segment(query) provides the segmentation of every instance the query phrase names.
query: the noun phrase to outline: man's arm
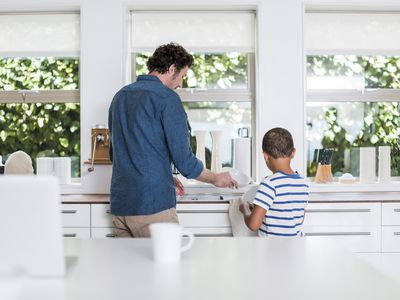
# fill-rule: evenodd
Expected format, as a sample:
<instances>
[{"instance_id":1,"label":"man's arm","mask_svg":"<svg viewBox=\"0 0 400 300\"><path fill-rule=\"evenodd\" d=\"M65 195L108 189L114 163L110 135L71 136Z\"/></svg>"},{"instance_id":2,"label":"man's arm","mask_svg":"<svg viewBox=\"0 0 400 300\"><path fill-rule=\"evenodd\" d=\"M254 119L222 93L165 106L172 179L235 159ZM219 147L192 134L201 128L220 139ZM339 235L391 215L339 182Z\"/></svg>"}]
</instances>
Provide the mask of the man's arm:
<instances>
[{"instance_id":1,"label":"man's arm","mask_svg":"<svg viewBox=\"0 0 400 300\"><path fill-rule=\"evenodd\" d=\"M229 172L214 173L204 168L202 172L200 174L196 179L196 180L207 183L211 183L217 187L223 187L236 188L238 187L238 183L230 176Z\"/></svg>"}]
</instances>

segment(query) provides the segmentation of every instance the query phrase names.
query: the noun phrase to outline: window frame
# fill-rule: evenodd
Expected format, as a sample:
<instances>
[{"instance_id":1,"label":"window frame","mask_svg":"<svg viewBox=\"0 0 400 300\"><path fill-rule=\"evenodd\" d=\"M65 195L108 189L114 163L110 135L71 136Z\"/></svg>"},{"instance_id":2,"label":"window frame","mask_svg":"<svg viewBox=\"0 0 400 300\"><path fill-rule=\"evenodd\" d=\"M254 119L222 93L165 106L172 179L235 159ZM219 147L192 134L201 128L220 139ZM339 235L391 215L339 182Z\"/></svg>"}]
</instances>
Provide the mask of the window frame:
<instances>
[{"instance_id":1,"label":"window frame","mask_svg":"<svg viewBox=\"0 0 400 300\"><path fill-rule=\"evenodd\" d=\"M359 102L363 103L372 102L398 102L400 105L400 89L378 88L366 88L362 90L354 89L308 89L305 83L306 89L305 105L306 104L305 110L307 110L307 103L350 103ZM323 54L307 53L304 57L319 55L344 55L337 53L333 54L328 51ZM400 176L391 176L391 181L400 181ZM385 55L383 54L374 54L377 55ZM307 176L311 179L315 178ZM349 55L355 55L354 53ZM357 55L363 55L362 53ZM307 81L307 74L306 76L305 75Z\"/></svg>"},{"instance_id":2,"label":"window frame","mask_svg":"<svg viewBox=\"0 0 400 300\"><path fill-rule=\"evenodd\" d=\"M209 100L204 100L204 98L209 98L213 102L250 102L252 107L254 106L254 96L255 84L254 80L255 60L255 53L247 53L247 59L248 63L247 68L248 84L246 89L232 88L214 88L210 89L204 88L181 88L176 90L177 94L179 95L183 102L203 102ZM131 55L131 79L133 83L137 79L136 72L136 57L137 53L133 52Z\"/></svg>"},{"instance_id":3,"label":"window frame","mask_svg":"<svg viewBox=\"0 0 400 300\"><path fill-rule=\"evenodd\" d=\"M80 103L80 90L56 90L24 90L8 91L0 90L0 104L37 103Z\"/></svg>"}]
</instances>

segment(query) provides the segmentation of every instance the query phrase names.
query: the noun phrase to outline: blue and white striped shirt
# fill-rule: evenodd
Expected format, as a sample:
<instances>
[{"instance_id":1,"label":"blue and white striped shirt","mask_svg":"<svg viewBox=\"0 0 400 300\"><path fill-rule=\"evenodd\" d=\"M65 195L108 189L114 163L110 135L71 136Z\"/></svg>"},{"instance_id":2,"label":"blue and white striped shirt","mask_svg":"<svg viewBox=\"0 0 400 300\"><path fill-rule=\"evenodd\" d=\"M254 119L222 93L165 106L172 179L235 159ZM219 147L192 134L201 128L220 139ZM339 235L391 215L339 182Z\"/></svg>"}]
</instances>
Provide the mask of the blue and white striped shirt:
<instances>
[{"instance_id":1,"label":"blue and white striped shirt","mask_svg":"<svg viewBox=\"0 0 400 300\"><path fill-rule=\"evenodd\" d=\"M309 197L309 186L304 179L298 173L294 174L288 174L278 171L278 172L263 179L260 184L253 203L265 209L266 213L264 220L258 231L259 236L298 236L302 235L301 229L304 218L304 210L308 203Z\"/></svg>"}]
</instances>

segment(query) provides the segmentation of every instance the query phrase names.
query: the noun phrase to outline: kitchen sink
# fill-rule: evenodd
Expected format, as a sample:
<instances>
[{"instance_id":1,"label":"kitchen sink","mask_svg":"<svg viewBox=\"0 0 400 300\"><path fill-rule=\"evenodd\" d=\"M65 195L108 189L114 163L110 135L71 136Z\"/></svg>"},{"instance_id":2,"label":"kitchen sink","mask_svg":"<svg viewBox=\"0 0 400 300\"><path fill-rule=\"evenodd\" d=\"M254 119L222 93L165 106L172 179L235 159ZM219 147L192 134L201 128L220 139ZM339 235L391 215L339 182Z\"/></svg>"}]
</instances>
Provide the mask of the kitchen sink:
<instances>
[{"instance_id":1,"label":"kitchen sink","mask_svg":"<svg viewBox=\"0 0 400 300\"><path fill-rule=\"evenodd\" d=\"M193 195L188 194L190 195L176 196L177 202L217 202L235 200L239 200L241 196L235 195L218 195L198 194L191 194Z\"/></svg>"}]
</instances>

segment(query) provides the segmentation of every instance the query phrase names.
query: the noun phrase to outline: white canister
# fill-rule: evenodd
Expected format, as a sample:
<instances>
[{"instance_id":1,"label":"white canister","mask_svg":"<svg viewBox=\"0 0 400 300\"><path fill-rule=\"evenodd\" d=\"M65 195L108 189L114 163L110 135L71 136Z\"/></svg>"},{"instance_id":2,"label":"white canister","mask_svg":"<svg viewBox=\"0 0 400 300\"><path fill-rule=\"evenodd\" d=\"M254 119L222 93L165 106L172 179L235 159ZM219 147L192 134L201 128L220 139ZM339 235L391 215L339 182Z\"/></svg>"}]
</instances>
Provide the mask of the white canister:
<instances>
[{"instance_id":1,"label":"white canister","mask_svg":"<svg viewBox=\"0 0 400 300\"><path fill-rule=\"evenodd\" d=\"M39 175L54 175L54 161L52 157L38 157L40 158L36 158L36 174Z\"/></svg>"},{"instance_id":2,"label":"white canister","mask_svg":"<svg viewBox=\"0 0 400 300\"><path fill-rule=\"evenodd\" d=\"M55 157L54 160L54 169L55 173L59 180L60 185L61 184L67 184L71 182L71 158L69 157Z\"/></svg>"},{"instance_id":3,"label":"white canister","mask_svg":"<svg viewBox=\"0 0 400 300\"><path fill-rule=\"evenodd\" d=\"M376 152L375 147L361 147L360 150L360 183L367 184L372 184L376 182L376 162L375 164Z\"/></svg>"},{"instance_id":4,"label":"white canister","mask_svg":"<svg viewBox=\"0 0 400 300\"><path fill-rule=\"evenodd\" d=\"M391 177L391 150L390 146L379 146L378 151L379 151L378 176L378 182L381 183L390 183Z\"/></svg>"},{"instance_id":5,"label":"white canister","mask_svg":"<svg viewBox=\"0 0 400 300\"><path fill-rule=\"evenodd\" d=\"M196 139L196 157L203 162L204 166L206 165L205 145L205 139L207 131L201 130L199 130L194 132Z\"/></svg>"},{"instance_id":6,"label":"white canister","mask_svg":"<svg viewBox=\"0 0 400 300\"><path fill-rule=\"evenodd\" d=\"M217 173L221 172L222 165L221 158L221 142L223 131L217 130L215 130L210 132L212 139L211 169L211 171Z\"/></svg>"}]
</instances>

